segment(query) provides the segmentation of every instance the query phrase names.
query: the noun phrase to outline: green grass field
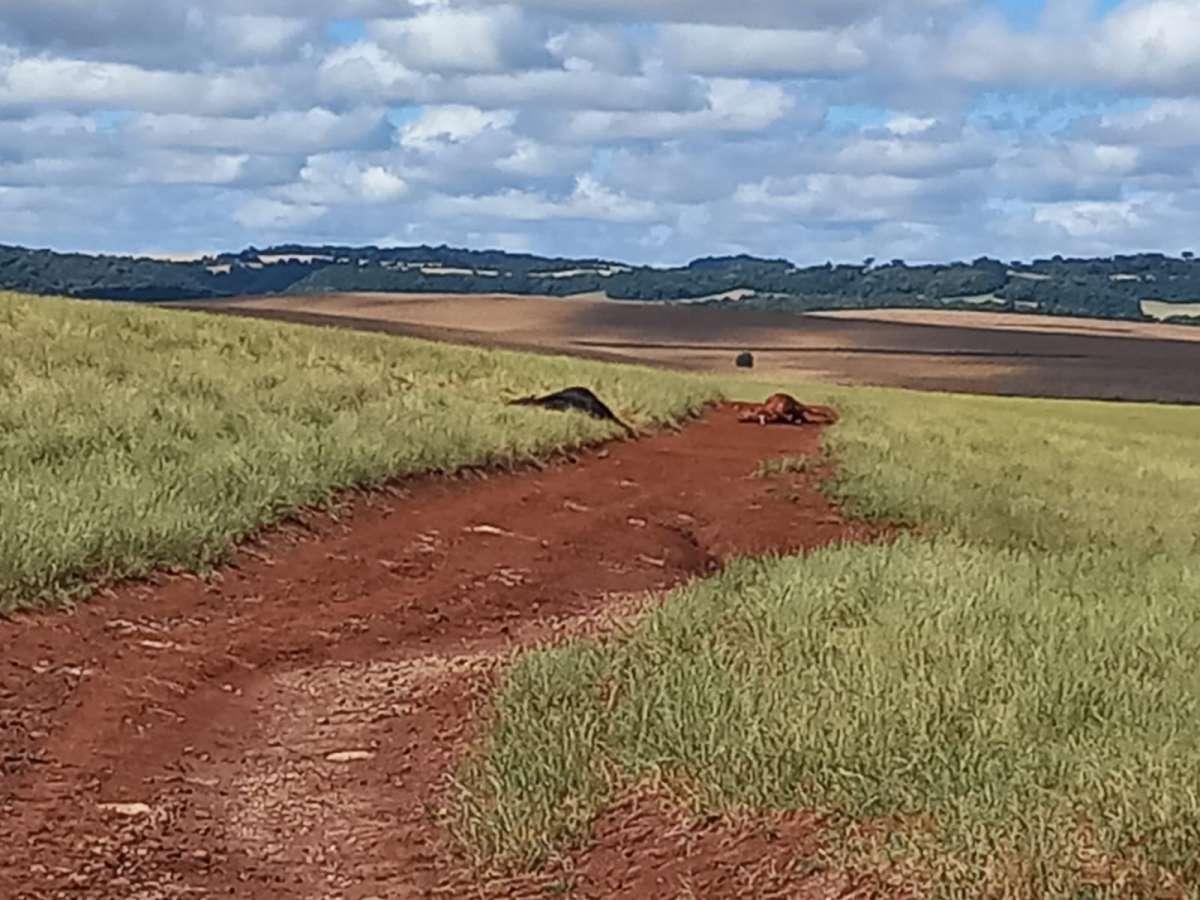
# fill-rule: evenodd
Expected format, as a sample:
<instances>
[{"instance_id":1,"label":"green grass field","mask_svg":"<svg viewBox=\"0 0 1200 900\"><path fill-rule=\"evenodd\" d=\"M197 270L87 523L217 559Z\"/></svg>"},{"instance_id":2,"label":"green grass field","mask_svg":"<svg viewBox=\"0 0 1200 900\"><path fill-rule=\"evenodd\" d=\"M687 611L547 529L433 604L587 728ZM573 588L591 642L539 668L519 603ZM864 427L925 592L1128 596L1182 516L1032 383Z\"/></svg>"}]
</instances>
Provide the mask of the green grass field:
<instances>
[{"instance_id":1,"label":"green grass field","mask_svg":"<svg viewBox=\"0 0 1200 900\"><path fill-rule=\"evenodd\" d=\"M581 838L595 812L636 786L652 785L701 811L823 810L834 822L823 864L906 879L933 897L1147 897L1172 882L1200 897L1200 505L1200 413L1191 409L907 394L887 391L830 392L845 417L826 442L841 469L830 489L854 513L922 526L891 545L823 550L804 559L748 561L676 593L623 637L578 642L528 655L517 663L496 703L490 735L461 773L459 832L483 859L524 868ZM855 837L854 823L897 818L913 824L867 840Z\"/></svg>"},{"instance_id":2,"label":"green grass field","mask_svg":"<svg viewBox=\"0 0 1200 900\"><path fill-rule=\"evenodd\" d=\"M617 430L579 415L547 416L497 401L585 379L638 426L673 423L694 412L716 392L711 382L632 367L451 347L432 343L106 304L0 294L0 613L67 600L84 594L95 582L175 566L201 568L222 559L238 539L304 505L326 502L338 488L371 485L395 476L475 465L518 463L612 435Z\"/></svg>"}]
</instances>

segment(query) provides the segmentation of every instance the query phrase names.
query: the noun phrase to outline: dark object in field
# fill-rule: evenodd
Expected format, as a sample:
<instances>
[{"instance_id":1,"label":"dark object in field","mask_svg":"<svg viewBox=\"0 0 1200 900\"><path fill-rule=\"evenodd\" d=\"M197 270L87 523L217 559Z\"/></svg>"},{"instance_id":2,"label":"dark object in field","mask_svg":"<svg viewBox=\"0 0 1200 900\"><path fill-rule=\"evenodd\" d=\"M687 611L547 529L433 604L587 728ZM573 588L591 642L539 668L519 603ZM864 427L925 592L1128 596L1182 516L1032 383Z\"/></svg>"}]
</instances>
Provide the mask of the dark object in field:
<instances>
[{"instance_id":1,"label":"dark object in field","mask_svg":"<svg viewBox=\"0 0 1200 900\"><path fill-rule=\"evenodd\" d=\"M577 410L595 418L614 422L634 437L638 433L614 414L610 408L589 389L585 387L576 386L538 397L531 397L510 401L508 405L538 406L545 409L557 411Z\"/></svg>"},{"instance_id":2,"label":"dark object in field","mask_svg":"<svg viewBox=\"0 0 1200 900\"><path fill-rule=\"evenodd\" d=\"M738 419L742 422L757 422L761 425L774 424L835 424L839 419L839 414L832 408L827 406L802 404L793 397L784 393L772 394L763 404L735 404L739 412Z\"/></svg>"},{"instance_id":3,"label":"dark object in field","mask_svg":"<svg viewBox=\"0 0 1200 900\"><path fill-rule=\"evenodd\" d=\"M735 363L738 368L753 368L754 364L754 357L752 353L748 352L743 352L736 357Z\"/></svg>"}]
</instances>

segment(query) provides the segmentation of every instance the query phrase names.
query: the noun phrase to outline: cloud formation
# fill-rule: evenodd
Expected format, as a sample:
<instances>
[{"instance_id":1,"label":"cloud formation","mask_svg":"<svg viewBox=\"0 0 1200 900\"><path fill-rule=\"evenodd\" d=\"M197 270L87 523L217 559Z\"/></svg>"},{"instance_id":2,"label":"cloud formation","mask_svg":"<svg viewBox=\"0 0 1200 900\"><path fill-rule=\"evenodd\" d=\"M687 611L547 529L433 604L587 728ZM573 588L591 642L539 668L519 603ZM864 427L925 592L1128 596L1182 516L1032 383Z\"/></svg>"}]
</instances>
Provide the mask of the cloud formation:
<instances>
[{"instance_id":1,"label":"cloud formation","mask_svg":"<svg viewBox=\"0 0 1200 900\"><path fill-rule=\"evenodd\" d=\"M911 260L1182 249L1200 216L1200 6L1193 0L1047 0L1032 20L1014 18L1007 0L572 0L41 0L0 6L0 240L65 249L186 252L283 241L440 242L670 263L709 253L748 252L812 262L902 257Z\"/></svg>"}]
</instances>

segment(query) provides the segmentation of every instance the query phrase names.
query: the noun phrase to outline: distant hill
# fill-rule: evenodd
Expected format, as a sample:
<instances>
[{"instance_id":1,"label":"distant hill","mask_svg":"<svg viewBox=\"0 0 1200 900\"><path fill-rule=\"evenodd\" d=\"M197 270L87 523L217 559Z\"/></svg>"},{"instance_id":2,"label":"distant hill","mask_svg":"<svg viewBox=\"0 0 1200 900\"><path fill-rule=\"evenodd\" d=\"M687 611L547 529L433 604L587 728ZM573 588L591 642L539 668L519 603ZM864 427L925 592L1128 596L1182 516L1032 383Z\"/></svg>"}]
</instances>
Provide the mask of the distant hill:
<instances>
[{"instance_id":1,"label":"distant hill","mask_svg":"<svg viewBox=\"0 0 1200 900\"><path fill-rule=\"evenodd\" d=\"M1200 263L1189 252L1177 258L1156 252L1092 259L1063 257L1009 262L983 257L970 262L910 266L901 261L799 267L784 259L762 259L745 255L697 259L685 267L659 268L626 265L612 260L553 258L491 250L478 251L441 246L383 247L308 246L291 244L215 255L192 261L69 254L0 245L0 289L86 298L137 301L191 300L264 294L351 292L495 293L569 295L602 292L615 300L675 301L760 310L802 311L886 307L976 309L1143 320L1149 308L1159 320L1200 323Z\"/></svg>"}]
</instances>

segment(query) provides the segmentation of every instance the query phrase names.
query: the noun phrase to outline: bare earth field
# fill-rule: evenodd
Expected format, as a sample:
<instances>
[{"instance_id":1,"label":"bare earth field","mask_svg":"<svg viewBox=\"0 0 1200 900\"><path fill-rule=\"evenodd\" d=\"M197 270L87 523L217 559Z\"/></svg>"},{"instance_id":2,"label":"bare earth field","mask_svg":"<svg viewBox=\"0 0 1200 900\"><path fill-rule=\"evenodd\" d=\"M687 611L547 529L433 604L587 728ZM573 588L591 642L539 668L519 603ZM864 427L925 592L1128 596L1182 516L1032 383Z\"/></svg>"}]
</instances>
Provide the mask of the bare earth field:
<instances>
[{"instance_id":1,"label":"bare earth field","mask_svg":"<svg viewBox=\"0 0 1200 900\"><path fill-rule=\"evenodd\" d=\"M546 351L703 371L734 373L733 356L746 349L755 352L757 365L747 378L811 378L847 385L876 385L928 390L1005 395L1187 403L1200 403L1200 330L1179 326L967 312L889 311L792 315L574 298L493 296L348 294L305 297L275 297L172 305L311 324L333 325L483 345Z\"/></svg>"},{"instance_id":2,"label":"bare earth field","mask_svg":"<svg viewBox=\"0 0 1200 900\"><path fill-rule=\"evenodd\" d=\"M1128 337L1156 340L1200 341L1200 328L1190 326L1093 318L1037 316L1027 314L983 311L904 309L881 309L877 310L837 310L811 313L812 316L859 321L888 322L903 324L932 325L957 328L982 328L1056 334Z\"/></svg>"},{"instance_id":3,"label":"bare earth field","mask_svg":"<svg viewBox=\"0 0 1200 900\"><path fill-rule=\"evenodd\" d=\"M801 815L745 829L680 820L643 800L621 805L600 819L587 848L518 883L481 879L447 841L438 813L481 700L512 651L606 627L635 611L625 599L709 573L734 556L801 552L838 541L872 539L879 531L844 520L805 475L793 475L787 491L776 481L749 477L761 459L816 453L820 429L739 426L727 408L684 430L588 452L580 461L529 473L475 479L407 481L392 492L351 498L339 519L313 515L242 549L235 564L208 581L181 576L121 587L67 615L51 614L0 622L0 749L0 896L7 898L312 898L546 896L559 894L566 878L578 897L828 896L829 876L814 881L790 865L815 840L815 824Z\"/></svg>"}]
</instances>

